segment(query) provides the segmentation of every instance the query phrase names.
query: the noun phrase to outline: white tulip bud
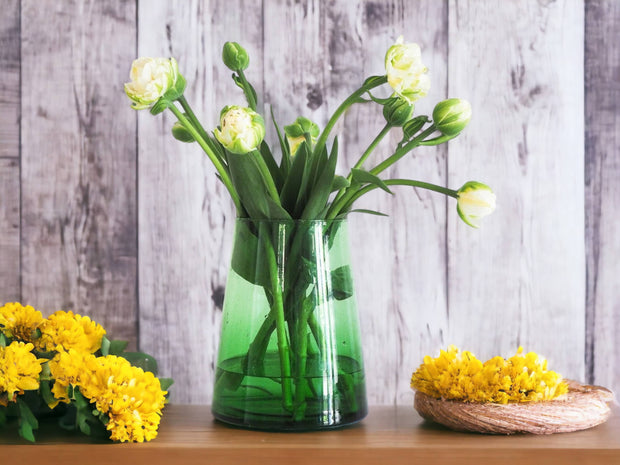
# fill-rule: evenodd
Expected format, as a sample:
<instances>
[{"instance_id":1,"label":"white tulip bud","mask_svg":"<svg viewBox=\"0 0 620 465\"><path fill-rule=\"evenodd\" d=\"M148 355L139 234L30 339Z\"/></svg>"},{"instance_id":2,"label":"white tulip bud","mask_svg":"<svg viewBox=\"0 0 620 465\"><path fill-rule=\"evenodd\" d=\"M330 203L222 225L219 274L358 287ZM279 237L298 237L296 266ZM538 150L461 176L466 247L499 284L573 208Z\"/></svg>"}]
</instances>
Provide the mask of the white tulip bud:
<instances>
[{"instance_id":1,"label":"white tulip bud","mask_svg":"<svg viewBox=\"0 0 620 465\"><path fill-rule=\"evenodd\" d=\"M473 181L469 181L462 186L458 191L457 202L457 211L462 220L467 224L475 228L479 227L478 220L492 213L496 207L496 196L488 186L479 182Z\"/></svg>"},{"instance_id":2,"label":"white tulip bud","mask_svg":"<svg viewBox=\"0 0 620 465\"><path fill-rule=\"evenodd\" d=\"M261 115L248 108L236 106L226 106L222 111L220 117L220 127L214 130L215 137L228 151L238 154L245 154L257 148L263 140L265 135L265 130L264 121Z\"/></svg>"}]
</instances>

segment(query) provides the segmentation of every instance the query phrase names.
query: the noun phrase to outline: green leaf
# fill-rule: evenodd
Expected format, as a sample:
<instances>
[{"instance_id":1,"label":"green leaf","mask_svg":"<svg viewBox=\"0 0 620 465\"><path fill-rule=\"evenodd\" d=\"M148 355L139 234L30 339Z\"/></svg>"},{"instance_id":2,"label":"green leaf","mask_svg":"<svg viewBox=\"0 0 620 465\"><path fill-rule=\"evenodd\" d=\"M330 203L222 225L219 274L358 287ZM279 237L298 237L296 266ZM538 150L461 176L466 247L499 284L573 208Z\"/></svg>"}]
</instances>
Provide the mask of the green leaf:
<instances>
[{"instance_id":1,"label":"green leaf","mask_svg":"<svg viewBox=\"0 0 620 465\"><path fill-rule=\"evenodd\" d=\"M353 180L361 184L369 184L374 185L391 194L393 194L385 183L378 177L364 170L352 168L351 172Z\"/></svg>"},{"instance_id":2,"label":"green leaf","mask_svg":"<svg viewBox=\"0 0 620 465\"><path fill-rule=\"evenodd\" d=\"M152 115L156 115L163 112L164 111L171 105L171 102L162 97L151 107L150 112Z\"/></svg>"},{"instance_id":3,"label":"green leaf","mask_svg":"<svg viewBox=\"0 0 620 465\"><path fill-rule=\"evenodd\" d=\"M315 152L310 154L310 167L308 185L309 188L313 188L316 184L322 172L328 161L327 151L324 145L322 148Z\"/></svg>"},{"instance_id":4,"label":"green leaf","mask_svg":"<svg viewBox=\"0 0 620 465\"><path fill-rule=\"evenodd\" d=\"M127 346L129 342L120 340L109 340L105 335L102 340L101 351L103 356L112 355L121 355Z\"/></svg>"},{"instance_id":5,"label":"green leaf","mask_svg":"<svg viewBox=\"0 0 620 465\"><path fill-rule=\"evenodd\" d=\"M174 384L174 380L171 378L159 378L161 389L165 391L168 391L170 387Z\"/></svg>"},{"instance_id":6,"label":"green leaf","mask_svg":"<svg viewBox=\"0 0 620 465\"><path fill-rule=\"evenodd\" d=\"M291 167L290 150L287 141L283 137L280 129L275 119L273 111L273 106L270 107L272 121L277 133L281 148L282 156L280 167L282 173L283 179L287 178Z\"/></svg>"},{"instance_id":7,"label":"green leaf","mask_svg":"<svg viewBox=\"0 0 620 465\"><path fill-rule=\"evenodd\" d=\"M75 399L74 404L76 408L74 424L84 434L94 437L105 437L110 435L106 430L102 421L103 419L100 411L95 416L93 406L88 399L84 397L78 389L75 389L74 394Z\"/></svg>"},{"instance_id":8,"label":"green leaf","mask_svg":"<svg viewBox=\"0 0 620 465\"><path fill-rule=\"evenodd\" d=\"M420 145L427 146L433 146L441 144L450 140L458 136L459 133L451 135L442 135L432 139L425 140L421 142L420 141Z\"/></svg>"},{"instance_id":9,"label":"green leaf","mask_svg":"<svg viewBox=\"0 0 620 465\"><path fill-rule=\"evenodd\" d=\"M38 422L27 403L18 397L17 400L17 404L19 409L18 430L19 435L23 438L31 442L35 442L35 439L33 430L38 429Z\"/></svg>"},{"instance_id":10,"label":"green leaf","mask_svg":"<svg viewBox=\"0 0 620 465\"><path fill-rule=\"evenodd\" d=\"M332 294L336 300L344 300L351 297L353 294L353 280L351 274L350 266L346 265L335 269L331 272L332 288Z\"/></svg>"},{"instance_id":11,"label":"green leaf","mask_svg":"<svg viewBox=\"0 0 620 465\"><path fill-rule=\"evenodd\" d=\"M171 132L174 138L182 142L187 143L191 143L195 142L194 136L190 132L180 121L176 121L172 127Z\"/></svg>"},{"instance_id":12,"label":"green leaf","mask_svg":"<svg viewBox=\"0 0 620 465\"><path fill-rule=\"evenodd\" d=\"M350 183L347 178L344 177L337 174L334 178L332 185L331 192L335 192L339 190L350 186Z\"/></svg>"},{"instance_id":13,"label":"green leaf","mask_svg":"<svg viewBox=\"0 0 620 465\"><path fill-rule=\"evenodd\" d=\"M7 345L7 340L5 336L1 331L0 334L0 347L6 347Z\"/></svg>"},{"instance_id":14,"label":"green leaf","mask_svg":"<svg viewBox=\"0 0 620 465\"><path fill-rule=\"evenodd\" d=\"M265 263L264 253L262 247L259 247L259 240L256 232L251 231L251 222L238 221L235 228L235 237L233 242L233 246L231 262L231 267L237 274L250 283L268 288L270 284L268 266L258 266L258 263Z\"/></svg>"},{"instance_id":15,"label":"green leaf","mask_svg":"<svg viewBox=\"0 0 620 465\"><path fill-rule=\"evenodd\" d=\"M431 121L426 115L421 115L413 118L409 121L403 126L403 130L404 140L408 140L412 138L425 124Z\"/></svg>"},{"instance_id":16,"label":"green leaf","mask_svg":"<svg viewBox=\"0 0 620 465\"><path fill-rule=\"evenodd\" d=\"M57 401L51 391L51 385L50 381L41 381L40 384L39 390L41 397L45 403L45 404L50 405Z\"/></svg>"},{"instance_id":17,"label":"green leaf","mask_svg":"<svg viewBox=\"0 0 620 465\"><path fill-rule=\"evenodd\" d=\"M301 182L297 187L297 193L294 210L293 209L292 215L297 218L301 215L309 197L310 181L310 173L311 151L307 143L304 140L297 151L295 158L304 153L304 157L305 161L301 178Z\"/></svg>"},{"instance_id":18,"label":"green leaf","mask_svg":"<svg viewBox=\"0 0 620 465\"><path fill-rule=\"evenodd\" d=\"M366 87L375 87L384 83L388 81L385 75L380 75L382 76L371 76L367 78L364 82L363 86Z\"/></svg>"},{"instance_id":19,"label":"green leaf","mask_svg":"<svg viewBox=\"0 0 620 465\"><path fill-rule=\"evenodd\" d=\"M276 162L270 149L267 143L263 141L260 146L260 153L273 179L277 189L280 191L282 187L284 180L280 169Z\"/></svg>"},{"instance_id":20,"label":"green leaf","mask_svg":"<svg viewBox=\"0 0 620 465\"><path fill-rule=\"evenodd\" d=\"M338 141L336 137L334 141L330 155L326 162L322 171L314 187L302 214L302 219L319 219L318 216L321 211L324 210L333 186L336 166L338 155Z\"/></svg>"},{"instance_id":21,"label":"green leaf","mask_svg":"<svg viewBox=\"0 0 620 465\"><path fill-rule=\"evenodd\" d=\"M127 341L120 341L114 340L112 341L105 336L104 335L102 340L101 338L101 355L105 356L108 355L118 355L122 354L127 347Z\"/></svg>"},{"instance_id":22,"label":"green leaf","mask_svg":"<svg viewBox=\"0 0 620 465\"><path fill-rule=\"evenodd\" d=\"M379 216L388 217L389 215L374 210L364 209L355 209L348 212L349 213L362 213L374 215Z\"/></svg>"},{"instance_id":23,"label":"green leaf","mask_svg":"<svg viewBox=\"0 0 620 465\"><path fill-rule=\"evenodd\" d=\"M268 200L271 196L255 157L262 157L257 151L247 154L235 154L230 152L227 154L228 158L231 177L242 204L252 219L289 219L290 217L286 211L282 208L275 208L272 203Z\"/></svg>"},{"instance_id":24,"label":"green leaf","mask_svg":"<svg viewBox=\"0 0 620 465\"><path fill-rule=\"evenodd\" d=\"M110 345L109 352L110 355L121 355L127 347L128 343L127 341L117 340L112 340Z\"/></svg>"},{"instance_id":25,"label":"green leaf","mask_svg":"<svg viewBox=\"0 0 620 465\"><path fill-rule=\"evenodd\" d=\"M150 372L157 376L158 368L157 363L154 357L148 354L141 352L124 352L119 355L127 360L134 366L141 368L145 371Z\"/></svg>"},{"instance_id":26,"label":"green leaf","mask_svg":"<svg viewBox=\"0 0 620 465\"><path fill-rule=\"evenodd\" d=\"M307 162L308 152L306 144L302 143L295 156L293 159L289 174L286 178L285 182L280 194L280 199L282 207L288 212L290 213L294 212L302 181Z\"/></svg>"}]
</instances>

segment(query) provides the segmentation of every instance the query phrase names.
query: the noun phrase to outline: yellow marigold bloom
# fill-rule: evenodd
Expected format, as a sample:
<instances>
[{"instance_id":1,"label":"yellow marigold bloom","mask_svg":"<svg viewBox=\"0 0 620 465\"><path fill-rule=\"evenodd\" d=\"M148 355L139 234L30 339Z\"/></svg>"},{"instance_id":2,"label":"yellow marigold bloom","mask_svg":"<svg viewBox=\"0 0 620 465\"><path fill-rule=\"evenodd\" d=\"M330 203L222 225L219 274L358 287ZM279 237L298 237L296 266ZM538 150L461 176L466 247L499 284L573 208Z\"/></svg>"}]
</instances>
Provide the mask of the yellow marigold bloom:
<instances>
[{"instance_id":1,"label":"yellow marigold bloom","mask_svg":"<svg viewBox=\"0 0 620 465\"><path fill-rule=\"evenodd\" d=\"M483 363L470 352L466 351L461 352L454 346L450 346L446 352L442 350L437 358L425 357L424 362L412 376L411 387L432 397L469 402L489 402L494 403L535 402L555 399L567 393L568 387L561 375L553 371L547 370L547 361L534 352L524 354L521 346L515 355L507 360L498 356Z\"/></svg>"},{"instance_id":2,"label":"yellow marigold bloom","mask_svg":"<svg viewBox=\"0 0 620 465\"><path fill-rule=\"evenodd\" d=\"M53 351L66 351L73 349L89 353L95 353L101 346L101 341L106 332L102 326L93 321L88 317L75 314L71 311L67 312L63 311L58 311L48 317L41 326L41 344L44 350Z\"/></svg>"},{"instance_id":3,"label":"yellow marigold bloom","mask_svg":"<svg viewBox=\"0 0 620 465\"><path fill-rule=\"evenodd\" d=\"M107 428L111 433L111 440L138 442L148 441L156 437L161 415L161 410L164 406L166 392L162 390L159 380L152 373L133 366L125 358L110 355L96 358L93 372L94 376L89 384L85 384L81 390L85 396L96 402L97 409L109 416Z\"/></svg>"},{"instance_id":4,"label":"yellow marigold bloom","mask_svg":"<svg viewBox=\"0 0 620 465\"><path fill-rule=\"evenodd\" d=\"M52 377L55 381L51 391L57 400L48 406L53 409L59 402L69 403L68 388L70 385L74 387L81 385L83 378L87 383L91 375L87 368L89 359L95 359L94 355L79 350L71 349L67 352L61 350L49 363L50 372Z\"/></svg>"},{"instance_id":5,"label":"yellow marigold bloom","mask_svg":"<svg viewBox=\"0 0 620 465\"><path fill-rule=\"evenodd\" d=\"M52 392L59 401L68 402L68 386L79 387L81 394L95 404L97 410L106 415L109 420L106 427L110 432L112 440L138 442L148 441L156 437L161 415L161 411L164 406L166 392L161 389L159 379L149 372L145 372L140 368L132 366L126 359L115 356L98 357L74 350L58 354L50 363L51 374L56 380Z\"/></svg>"},{"instance_id":6,"label":"yellow marigold bloom","mask_svg":"<svg viewBox=\"0 0 620 465\"><path fill-rule=\"evenodd\" d=\"M39 359L31 352L34 347L32 343L27 343L15 341L6 347L0 347L0 405L7 406L9 401L15 401L16 394L22 394L26 390L35 390L39 388L39 375L41 371L41 365L45 360Z\"/></svg>"},{"instance_id":7,"label":"yellow marigold bloom","mask_svg":"<svg viewBox=\"0 0 620 465\"><path fill-rule=\"evenodd\" d=\"M17 302L12 303L7 303L0 308L0 329L7 337L16 339L27 342L34 342L36 338L38 328L44 320L41 312L37 311L31 306L24 306Z\"/></svg>"}]
</instances>

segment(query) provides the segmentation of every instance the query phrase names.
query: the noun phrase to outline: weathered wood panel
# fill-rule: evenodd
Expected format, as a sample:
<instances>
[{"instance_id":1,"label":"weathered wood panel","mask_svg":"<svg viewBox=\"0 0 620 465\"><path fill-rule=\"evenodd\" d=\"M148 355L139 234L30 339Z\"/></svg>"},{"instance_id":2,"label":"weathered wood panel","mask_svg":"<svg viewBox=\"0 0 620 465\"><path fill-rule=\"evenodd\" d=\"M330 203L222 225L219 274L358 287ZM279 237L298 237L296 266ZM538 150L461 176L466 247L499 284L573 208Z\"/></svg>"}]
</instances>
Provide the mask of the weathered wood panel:
<instances>
[{"instance_id":1,"label":"weathered wood panel","mask_svg":"<svg viewBox=\"0 0 620 465\"><path fill-rule=\"evenodd\" d=\"M451 95L470 99L475 114L466 133L449 145L449 179L451 185L458 186L470 179L486 180L498 195L498 209L479 232L469 228L460 221L450 204L448 248L450 340L483 356L512 353L518 345L545 354L554 368L569 377L580 379L584 377L585 291L584 259L583 68L583 1L533 2L503 2L500 9L494 1L450 1L449 77Z\"/></svg>"},{"instance_id":2,"label":"weathered wood panel","mask_svg":"<svg viewBox=\"0 0 620 465\"><path fill-rule=\"evenodd\" d=\"M8 0L3 3L0 18L0 158L7 157L19 157L19 122L20 98L20 0Z\"/></svg>"},{"instance_id":3,"label":"weathered wood panel","mask_svg":"<svg viewBox=\"0 0 620 465\"><path fill-rule=\"evenodd\" d=\"M586 64L585 88L586 124L586 168L585 172L586 204L587 290L587 317L586 350L587 378L589 382L620 388L620 302L617 291L620 266L618 259L620 255L620 222L620 160L617 155L620 144L620 35L620 2L597 0L586 2L585 42Z\"/></svg>"},{"instance_id":4,"label":"weathered wood panel","mask_svg":"<svg viewBox=\"0 0 620 465\"><path fill-rule=\"evenodd\" d=\"M394 197L376 191L359 205L389 213L389 219L352 214L350 221L357 294L364 340L369 399L372 404L409 403L408 377L424 355L454 342L483 356L510 353L520 344L549 356L552 365L569 376L583 378L585 357L587 380L617 388L620 331L615 293L620 169L615 154L620 131L617 113L620 96L619 5L613 1L505 2L500 10L493 1L308 0L153 2L116 2L5 0L0 21L0 300L22 299L49 312L61 307L88 313L106 325L113 336L129 338L160 359L162 374L176 378L173 402L209 403L234 218L233 205L198 146L178 143L168 134L174 118L141 114L136 118L122 91L132 60L139 55L176 56L189 83L186 94L207 128L215 127L221 106L244 101L219 57L225 40L240 41L251 54L248 75L261 95L259 107L266 116L272 103L279 122L286 125L302 113L323 126L330 112L369 75L383 73L383 53L398 35L420 43L432 80L431 95L417 103L417 114L430 114L433 103L447 96L471 100L475 115L467 131L447 147L418 150L386 174L458 186L471 178L488 182L498 194L498 211L476 232L458 220L453 200L422 191L399 189ZM375 104L354 107L337 126L342 155L338 172L345 173L384 123ZM586 160L584 181L583 61L584 19L586 26ZM388 154L400 136L397 129L381 144L369 166ZM140 252L138 287L136 280L138 219ZM20 291L20 246L23 250L23 295ZM139 183L136 177L136 136L139 144ZM23 157L20 174L20 113ZM138 326L137 286L141 300ZM586 218L584 251L584 184ZM269 127L268 141L276 138Z\"/></svg>"},{"instance_id":5,"label":"weathered wood panel","mask_svg":"<svg viewBox=\"0 0 620 465\"><path fill-rule=\"evenodd\" d=\"M136 173L135 166L136 127L134 114L123 110L125 99L122 86L127 77L127 64L133 58L135 47L135 1L103 2L92 1L46 2L23 0L22 5L22 215L23 299L47 313L61 308L90 315L105 326L111 336L136 342L137 305L136 296Z\"/></svg>"},{"instance_id":6,"label":"weathered wood panel","mask_svg":"<svg viewBox=\"0 0 620 465\"><path fill-rule=\"evenodd\" d=\"M19 130L20 95L20 4L18 0L10 0L3 5L3 12L0 16L0 305L6 302L20 299L20 207Z\"/></svg>"},{"instance_id":7,"label":"weathered wood panel","mask_svg":"<svg viewBox=\"0 0 620 465\"><path fill-rule=\"evenodd\" d=\"M7 302L17 301L21 299L20 292L20 239L19 234L20 230L19 217L20 194L19 187L19 160L12 158L0 158L0 306Z\"/></svg>"},{"instance_id":8,"label":"weathered wood panel","mask_svg":"<svg viewBox=\"0 0 620 465\"><path fill-rule=\"evenodd\" d=\"M145 112L139 118L139 155L140 319L140 337L142 349L154 354L159 361L162 374L175 378L172 400L178 403L205 403L210 401L217 350L224 287L227 274L235 212L226 190L217 179L209 161L196 144L184 145L172 138L170 130L175 118L168 112L155 118ZM215 127L221 107L228 103L242 103L244 98L230 78L231 73L220 61L221 48L226 39L246 44L251 56L251 66L247 74L260 90L262 79L261 41L262 33L260 8L248 8L243 2L218 1L208 4L198 1L175 3L160 1L139 4L139 56L173 56L178 59L181 73L188 79L187 98L207 129Z\"/></svg>"}]
</instances>

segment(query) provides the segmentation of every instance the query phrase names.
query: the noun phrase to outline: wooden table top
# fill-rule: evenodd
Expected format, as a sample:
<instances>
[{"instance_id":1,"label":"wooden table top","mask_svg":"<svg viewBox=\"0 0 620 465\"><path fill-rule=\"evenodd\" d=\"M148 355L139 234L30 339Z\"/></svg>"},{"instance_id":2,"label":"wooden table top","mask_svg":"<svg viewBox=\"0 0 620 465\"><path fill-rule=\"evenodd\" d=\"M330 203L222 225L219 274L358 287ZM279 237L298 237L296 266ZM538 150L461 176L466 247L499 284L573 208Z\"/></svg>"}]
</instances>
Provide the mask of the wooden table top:
<instances>
[{"instance_id":1,"label":"wooden table top","mask_svg":"<svg viewBox=\"0 0 620 465\"><path fill-rule=\"evenodd\" d=\"M283 463L300 464L337 464L341 465L370 463L401 464L427 463L433 465L453 464L466 465L494 463L527 465L540 463L545 465L600 464L620 465L620 409L616 408L607 423L586 431L548 436L519 435L513 436L491 436L453 432L423 421L411 407L371 407L368 417L357 425L337 430L307 433L268 433L231 428L214 421L207 406L192 406L173 405L166 407L158 438L149 443L137 444L93 443L84 435L66 433L46 424L38 434L38 444L34 446L20 439L14 431L5 429L0 435L0 455L3 463L11 464L44 463L48 465L73 463L98 464L119 464L123 463L156 465L161 464L214 464L267 463L271 465Z\"/></svg>"}]
</instances>

